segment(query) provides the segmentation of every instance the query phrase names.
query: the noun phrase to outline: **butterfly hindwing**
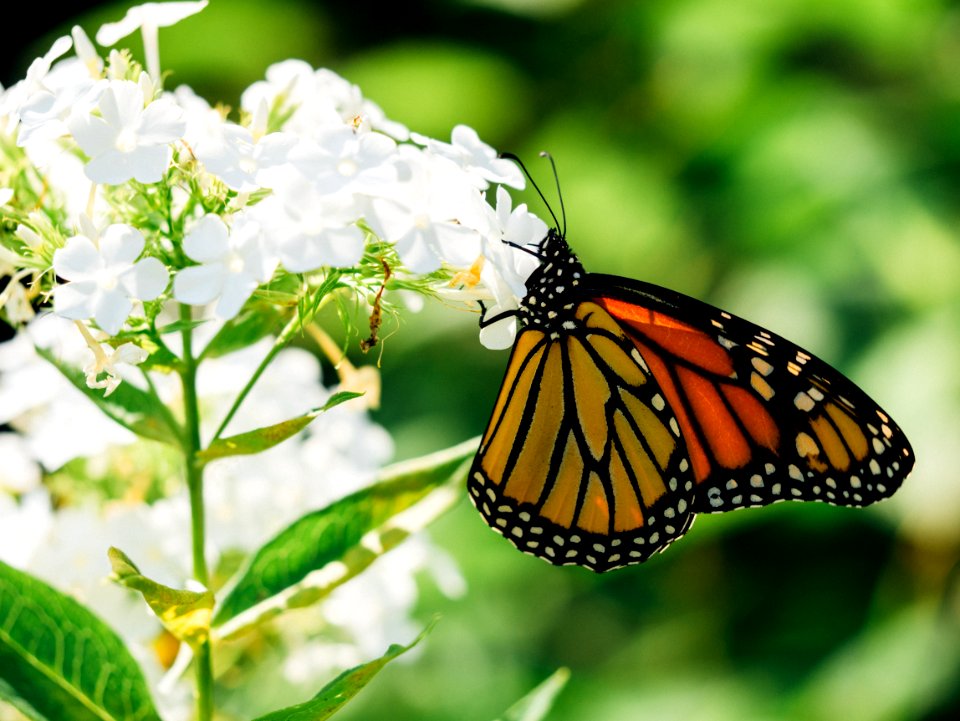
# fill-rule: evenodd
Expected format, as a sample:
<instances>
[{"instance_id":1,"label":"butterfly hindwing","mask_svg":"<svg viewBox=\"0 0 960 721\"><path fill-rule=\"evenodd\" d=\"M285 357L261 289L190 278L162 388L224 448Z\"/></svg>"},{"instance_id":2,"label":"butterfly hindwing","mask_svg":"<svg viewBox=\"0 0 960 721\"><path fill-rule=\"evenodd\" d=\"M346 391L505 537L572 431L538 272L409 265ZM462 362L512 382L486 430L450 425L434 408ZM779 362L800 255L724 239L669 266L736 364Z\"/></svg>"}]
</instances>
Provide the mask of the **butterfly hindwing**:
<instances>
[{"instance_id":1,"label":"butterfly hindwing","mask_svg":"<svg viewBox=\"0 0 960 721\"><path fill-rule=\"evenodd\" d=\"M530 327L518 335L494 411L467 483L471 497L488 523L522 550L557 564L577 564L599 571L645 560L685 532L692 520L693 486L688 457L678 424L656 382L638 359L632 342L609 314L596 304L584 302L575 311L576 327L561 333L550 333Z\"/></svg>"},{"instance_id":2,"label":"butterfly hindwing","mask_svg":"<svg viewBox=\"0 0 960 721\"><path fill-rule=\"evenodd\" d=\"M908 440L888 415L850 380L798 346L758 326L689 297L653 285L611 276L589 275L590 290L627 333L656 378L676 416L689 452L697 491L693 506L696 512L717 512L787 500L818 500L839 505L863 506L894 494L915 462Z\"/></svg>"}]
</instances>

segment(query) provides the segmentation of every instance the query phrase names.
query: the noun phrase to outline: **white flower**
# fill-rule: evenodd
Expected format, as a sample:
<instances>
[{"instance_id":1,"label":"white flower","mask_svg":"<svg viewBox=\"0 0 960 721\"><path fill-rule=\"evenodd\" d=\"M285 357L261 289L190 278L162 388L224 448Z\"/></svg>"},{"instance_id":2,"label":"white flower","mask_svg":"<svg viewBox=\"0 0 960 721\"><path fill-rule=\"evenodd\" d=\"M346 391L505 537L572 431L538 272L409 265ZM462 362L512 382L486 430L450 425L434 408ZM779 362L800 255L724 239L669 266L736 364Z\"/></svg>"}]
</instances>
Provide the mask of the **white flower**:
<instances>
[{"instance_id":1,"label":"white flower","mask_svg":"<svg viewBox=\"0 0 960 721\"><path fill-rule=\"evenodd\" d=\"M91 112L101 88L97 83L101 76L104 62L96 53L89 39L79 26L74 26L71 32L77 57L60 61L43 73L42 80L36 82L34 90L25 96L19 109L20 125L17 140L18 147L26 147L36 144L38 140L52 140L69 133L67 122L71 115ZM65 37L61 39L61 47L70 48L69 39Z\"/></svg>"},{"instance_id":2,"label":"white flower","mask_svg":"<svg viewBox=\"0 0 960 721\"><path fill-rule=\"evenodd\" d=\"M68 133L70 118L74 115L89 113L94 106L100 89L92 78L81 70L82 66L76 61L63 61L49 77L54 78L58 76L60 81L56 86L50 85L32 94L20 107L20 127L17 139L18 146L27 147L39 140L50 140L58 138Z\"/></svg>"},{"instance_id":3,"label":"white flower","mask_svg":"<svg viewBox=\"0 0 960 721\"><path fill-rule=\"evenodd\" d=\"M99 248L89 236L79 235L69 238L64 246L54 254L53 266L56 274L70 282L57 286L54 290L54 310L59 316L75 320L95 319L100 328L110 335L116 335L133 308L133 300L153 300L162 294L168 283L168 271L158 259L150 257L137 261L146 243L138 229L122 224L114 224L105 229L99 239Z\"/></svg>"},{"instance_id":4,"label":"white flower","mask_svg":"<svg viewBox=\"0 0 960 721\"><path fill-rule=\"evenodd\" d=\"M416 148L405 146L400 148L400 154L409 172L409 179L390 188L390 194L372 198L368 221L381 239L394 243L404 265L413 273L428 273L438 269L444 261L456 267L467 267L480 253L480 235L476 229L484 224L482 207L485 203L480 194L450 162L442 158L427 156Z\"/></svg>"},{"instance_id":5,"label":"white flower","mask_svg":"<svg viewBox=\"0 0 960 721\"><path fill-rule=\"evenodd\" d=\"M70 131L82 149L91 159L85 167L86 176L95 183L118 184L133 178L142 183L154 183L160 181L169 163L171 155L170 143L182 137L185 127L181 110L169 99L161 98L146 105L143 90L140 85L131 81L108 81L97 103L101 116L87 113L72 116L68 122Z\"/></svg>"},{"instance_id":6,"label":"white flower","mask_svg":"<svg viewBox=\"0 0 960 721\"><path fill-rule=\"evenodd\" d=\"M20 116L20 107L35 93L46 89L45 84L46 75L50 72L53 62L71 49L72 41L69 36L62 36L56 40L49 51L43 56L35 59L28 68L25 78L0 95L0 117L8 116L12 122L12 126L16 125Z\"/></svg>"},{"instance_id":7,"label":"white flower","mask_svg":"<svg viewBox=\"0 0 960 721\"><path fill-rule=\"evenodd\" d=\"M480 281L493 296L493 302L485 304L484 320L518 309L520 299L526 294L526 280L538 264L538 259L532 254L547 234L547 225L539 218L528 212L525 203L512 210L512 201L507 191L501 185L497 191L496 221L499 238L489 240L484 243L484 261L480 275ZM486 348L499 349L510 347L513 343L516 332L516 319L509 317L481 328L480 341Z\"/></svg>"},{"instance_id":8,"label":"white flower","mask_svg":"<svg viewBox=\"0 0 960 721\"><path fill-rule=\"evenodd\" d=\"M376 104L364 98L359 88L327 68L315 70L306 62L298 60L287 60L268 67L265 81L258 81L245 90L241 99L241 107L252 114L263 101L271 108L279 99L293 112L284 125L285 130L307 136L321 128L347 126L360 131L378 130L398 140L409 139L409 131L402 124L389 120Z\"/></svg>"},{"instance_id":9,"label":"white flower","mask_svg":"<svg viewBox=\"0 0 960 721\"><path fill-rule=\"evenodd\" d=\"M71 35L73 39L76 54L87 69L92 78L100 78L103 70L103 60L96 51L91 41L83 29L79 26L74 25L71 31Z\"/></svg>"},{"instance_id":10,"label":"white flower","mask_svg":"<svg viewBox=\"0 0 960 721\"><path fill-rule=\"evenodd\" d=\"M355 133L350 127L318 129L312 140L304 141L293 151L291 161L315 186L321 193L331 195L341 192L376 194L389 184L397 180L396 155L397 144L393 140L379 133Z\"/></svg>"},{"instance_id":11,"label":"white flower","mask_svg":"<svg viewBox=\"0 0 960 721\"><path fill-rule=\"evenodd\" d=\"M332 99L335 107L342 120L356 130L375 130L385 133L398 140L407 140L410 134L407 128L399 123L388 119L382 109L370 100L364 98L359 87L351 83L329 69L321 68L316 70L313 76L314 84L314 91Z\"/></svg>"},{"instance_id":12,"label":"white flower","mask_svg":"<svg viewBox=\"0 0 960 721\"><path fill-rule=\"evenodd\" d=\"M275 133L265 134L267 110L266 102L262 102L253 120L251 130L235 124L220 122L208 127L208 131L194 147L196 154L210 172L217 176L232 189L247 192L271 185L270 171L285 165L297 141L296 137L288 133Z\"/></svg>"},{"instance_id":13,"label":"white flower","mask_svg":"<svg viewBox=\"0 0 960 721\"><path fill-rule=\"evenodd\" d=\"M413 139L433 152L454 162L470 174L480 189L488 188L488 182L501 183L520 189L525 185L523 175L514 163L506 159L499 158L495 150L481 141L476 131L468 126L460 124L453 129L450 144L428 138L414 133Z\"/></svg>"},{"instance_id":14,"label":"white flower","mask_svg":"<svg viewBox=\"0 0 960 721\"><path fill-rule=\"evenodd\" d=\"M87 387L95 389L105 389L104 397L109 396L122 382L117 365L137 365L143 362L149 355L146 351L132 343L123 343L115 349L106 344L102 344L97 341L83 323L75 320L75 324L88 346L88 350L93 359L85 365L83 369L85 374Z\"/></svg>"},{"instance_id":15,"label":"white flower","mask_svg":"<svg viewBox=\"0 0 960 721\"><path fill-rule=\"evenodd\" d=\"M356 264L364 254L365 236L356 223L360 213L348 197L333 198L320 192L304 178L295 173L277 183L274 194L255 206L250 213L262 224L285 269L293 273L307 272L324 266L347 267Z\"/></svg>"},{"instance_id":16,"label":"white flower","mask_svg":"<svg viewBox=\"0 0 960 721\"><path fill-rule=\"evenodd\" d=\"M109 419L97 408L54 367L36 353L35 347L45 348L62 361L78 367L85 362L88 352L86 342L75 332L74 323L53 314L38 316L10 341L0 344L0 423L8 424L22 434L33 457L51 472L74 458L98 454L109 446L129 444L136 438L132 433Z\"/></svg>"},{"instance_id":17,"label":"white flower","mask_svg":"<svg viewBox=\"0 0 960 721\"><path fill-rule=\"evenodd\" d=\"M161 77L160 70L158 36L158 28L173 25L185 18L199 12L207 6L207 0L196 2L149 2L129 9L123 19L117 22L104 24L97 32L96 39L100 45L110 47L139 28L142 34L148 74L158 83Z\"/></svg>"},{"instance_id":18,"label":"white flower","mask_svg":"<svg viewBox=\"0 0 960 721\"><path fill-rule=\"evenodd\" d=\"M233 318L260 283L269 280L276 266L276 260L265 250L262 231L258 223L244 216L237 217L229 230L220 217L210 214L200 219L183 240L184 253L201 264L180 270L174 280L174 296L179 302L194 305L204 305L218 299L215 313L222 319Z\"/></svg>"},{"instance_id":19,"label":"white flower","mask_svg":"<svg viewBox=\"0 0 960 721\"><path fill-rule=\"evenodd\" d=\"M118 365L138 365L148 358L149 353L132 343L127 342L114 349L104 343L100 347L100 353L96 353L93 360L83 368L86 378L86 385L91 388L105 389L104 397L108 396L118 387L122 380L119 374Z\"/></svg>"},{"instance_id":20,"label":"white flower","mask_svg":"<svg viewBox=\"0 0 960 721\"><path fill-rule=\"evenodd\" d=\"M344 124L337 110L334 98L329 93L317 92L314 81L314 69L306 62L299 60L287 60L270 66L267 70L265 80L255 82L244 91L241 97L241 108L253 114L262 103L272 107L282 100L282 107L294 110L283 126L285 130L306 136L322 127L338 127Z\"/></svg>"},{"instance_id":21,"label":"white flower","mask_svg":"<svg viewBox=\"0 0 960 721\"><path fill-rule=\"evenodd\" d=\"M7 205L12 199L14 195L14 192L12 188L0 187L0 207Z\"/></svg>"}]
</instances>

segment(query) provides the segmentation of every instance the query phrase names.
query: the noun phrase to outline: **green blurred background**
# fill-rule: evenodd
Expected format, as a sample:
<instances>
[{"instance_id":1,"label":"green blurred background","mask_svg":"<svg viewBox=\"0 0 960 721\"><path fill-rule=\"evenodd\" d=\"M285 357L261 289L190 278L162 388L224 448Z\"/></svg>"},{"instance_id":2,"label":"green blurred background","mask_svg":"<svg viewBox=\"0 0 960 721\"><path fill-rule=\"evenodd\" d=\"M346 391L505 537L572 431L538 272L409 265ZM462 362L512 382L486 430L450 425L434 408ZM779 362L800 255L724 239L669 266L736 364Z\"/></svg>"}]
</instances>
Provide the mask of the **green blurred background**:
<instances>
[{"instance_id":1,"label":"green blurred background","mask_svg":"<svg viewBox=\"0 0 960 721\"><path fill-rule=\"evenodd\" d=\"M552 721L712 719L942 720L960 718L960 191L960 3L937 0L501 0L421 1L376 5L338 2L214 0L206 11L161 34L162 66L209 99L237 106L240 91L278 60L295 56L338 71L411 129L445 139L456 123L470 124L494 147L519 153L550 189L550 171L535 155L546 148L557 158L567 208L569 236L589 270L629 275L684 291L760 323L817 353L855 379L893 415L914 443L918 465L897 498L864 511L795 504L699 519L689 536L644 566L598 576L579 569L558 569L520 554L485 527L466 499L432 528L432 536L462 567L469 593L452 601L424 582L419 614L425 620L438 611L443 618L411 663L395 663L341 714L344 719L490 720L558 666L570 666L573 677L549 717ZM384 401L377 418L393 435L401 458L437 449L482 432L507 356L479 347L475 316L429 306L421 314L386 323L382 359ZM52 14L16 31L28 46L5 45L1 80L8 85L74 21L91 33L126 10L122 4L74 5L71 19ZM528 194L533 211L547 217L541 203Z\"/></svg>"}]
</instances>

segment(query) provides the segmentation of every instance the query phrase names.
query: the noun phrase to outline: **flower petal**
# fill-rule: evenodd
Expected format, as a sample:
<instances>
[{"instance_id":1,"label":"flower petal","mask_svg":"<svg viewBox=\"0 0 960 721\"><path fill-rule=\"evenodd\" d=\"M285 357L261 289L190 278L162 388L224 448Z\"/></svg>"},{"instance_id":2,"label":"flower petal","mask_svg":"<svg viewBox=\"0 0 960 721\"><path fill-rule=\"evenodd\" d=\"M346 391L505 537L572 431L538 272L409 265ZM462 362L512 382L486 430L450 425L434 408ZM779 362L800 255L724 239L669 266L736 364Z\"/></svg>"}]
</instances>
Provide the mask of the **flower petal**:
<instances>
[{"instance_id":1,"label":"flower petal","mask_svg":"<svg viewBox=\"0 0 960 721\"><path fill-rule=\"evenodd\" d=\"M67 122L68 129L84 153L92 157L98 156L113 148L117 137L118 130L106 123L103 118L95 116L89 113L76 113L71 115Z\"/></svg>"},{"instance_id":2,"label":"flower petal","mask_svg":"<svg viewBox=\"0 0 960 721\"><path fill-rule=\"evenodd\" d=\"M100 254L107 265L132 265L142 252L145 244L144 236L134 227L124 224L111 224L101 233L100 244Z\"/></svg>"},{"instance_id":3,"label":"flower petal","mask_svg":"<svg viewBox=\"0 0 960 721\"><path fill-rule=\"evenodd\" d=\"M119 332L132 309L132 303L122 288L118 288L108 291L101 291L94 299L94 318L101 329L111 336L115 335Z\"/></svg>"},{"instance_id":4,"label":"flower petal","mask_svg":"<svg viewBox=\"0 0 960 721\"><path fill-rule=\"evenodd\" d=\"M54 252L53 267L57 275L68 280L84 280L89 278L101 268L103 264L100 254L91 240L85 236L79 235L68 239L63 247Z\"/></svg>"},{"instance_id":5,"label":"flower petal","mask_svg":"<svg viewBox=\"0 0 960 721\"><path fill-rule=\"evenodd\" d=\"M179 271L174 279L174 296L177 301L191 305L205 305L219 296L222 290L227 272L221 263L184 268Z\"/></svg>"},{"instance_id":6,"label":"flower petal","mask_svg":"<svg viewBox=\"0 0 960 721\"><path fill-rule=\"evenodd\" d=\"M183 111L172 101L165 99L159 99L149 104L142 112L138 134L138 138L142 143L157 144L165 144L181 138L185 132L186 126Z\"/></svg>"},{"instance_id":7,"label":"flower petal","mask_svg":"<svg viewBox=\"0 0 960 721\"><path fill-rule=\"evenodd\" d=\"M192 259L201 263L222 259L228 252L228 240L229 230L220 217L214 214L208 214L198 220L187 234L183 242L183 251Z\"/></svg>"},{"instance_id":8,"label":"flower petal","mask_svg":"<svg viewBox=\"0 0 960 721\"><path fill-rule=\"evenodd\" d=\"M62 317L74 320L84 320L90 318L93 314L93 304L94 296L97 292L97 285L91 281L79 281L65 284L58 286L53 290L54 304L54 313Z\"/></svg>"},{"instance_id":9,"label":"flower petal","mask_svg":"<svg viewBox=\"0 0 960 721\"><path fill-rule=\"evenodd\" d=\"M138 84L128 80L112 81L109 86L100 97L98 105L104 121L109 125L117 129L135 128L143 111L144 105L144 97L143 92Z\"/></svg>"},{"instance_id":10,"label":"flower petal","mask_svg":"<svg viewBox=\"0 0 960 721\"><path fill-rule=\"evenodd\" d=\"M165 145L138 147L134 152L129 154L129 160L132 177L139 182L147 184L159 182L163 177L164 173L169 165L172 152L169 146Z\"/></svg>"},{"instance_id":11,"label":"flower petal","mask_svg":"<svg viewBox=\"0 0 960 721\"><path fill-rule=\"evenodd\" d=\"M134 32L144 25L151 25L155 27L163 27L172 25L181 20L200 11L208 5L207 0L201 0L197 2L149 2L129 9L124 17L119 21L102 25L96 35L96 40L100 45L108 47L113 45L121 39Z\"/></svg>"},{"instance_id":12,"label":"flower petal","mask_svg":"<svg viewBox=\"0 0 960 721\"><path fill-rule=\"evenodd\" d=\"M127 181L134 175L131 165L130 155L111 148L98 155L84 166L84 172L88 179L96 183L108 185L116 185Z\"/></svg>"},{"instance_id":13,"label":"flower petal","mask_svg":"<svg viewBox=\"0 0 960 721\"><path fill-rule=\"evenodd\" d=\"M223 320L228 320L236 316L244 303L258 286L257 280L245 274L231 274L226 277L221 295L215 310L216 315Z\"/></svg>"},{"instance_id":14,"label":"flower petal","mask_svg":"<svg viewBox=\"0 0 960 721\"><path fill-rule=\"evenodd\" d=\"M132 297L142 300L154 300L163 293L169 283L169 274L167 269L161 261L152 257L147 257L136 263L131 270L124 274L120 281Z\"/></svg>"},{"instance_id":15,"label":"flower petal","mask_svg":"<svg viewBox=\"0 0 960 721\"><path fill-rule=\"evenodd\" d=\"M508 348L512 346L516 336L517 325L515 318L506 318L481 328L479 334L479 338L482 345L487 348L493 350L500 350Z\"/></svg>"}]
</instances>

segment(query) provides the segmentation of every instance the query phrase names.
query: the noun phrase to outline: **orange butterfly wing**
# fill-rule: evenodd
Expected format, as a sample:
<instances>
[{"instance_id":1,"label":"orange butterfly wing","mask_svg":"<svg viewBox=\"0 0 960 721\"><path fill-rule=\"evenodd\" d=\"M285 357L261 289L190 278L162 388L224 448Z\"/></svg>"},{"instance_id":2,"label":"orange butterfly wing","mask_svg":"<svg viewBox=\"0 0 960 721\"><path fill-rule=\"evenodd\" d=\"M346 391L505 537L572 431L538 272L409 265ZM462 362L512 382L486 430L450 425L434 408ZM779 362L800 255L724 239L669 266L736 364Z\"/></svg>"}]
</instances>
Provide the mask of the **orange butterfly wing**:
<instances>
[{"instance_id":1,"label":"orange butterfly wing","mask_svg":"<svg viewBox=\"0 0 960 721\"><path fill-rule=\"evenodd\" d=\"M787 500L818 500L844 506L863 506L892 495L915 464L908 439L884 411L850 380L798 346L756 325L681 294L642 282L591 274L590 283L600 295L596 300L611 314L634 343L677 418L689 454L697 491L694 506L696 512L717 512Z\"/></svg>"},{"instance_id":2,"label":"orange butterfly wing","mask_svg":"<svg viewBox=\"0 0 960 721\"><path fill-rule=\"evenodd\" d=\"M530 327L519 332L497 401L468 480L469 494L488 524L523 550L559 565L576 564L599 571L642 561L684 533L691 523L694 486L679 426L649 372L640 364L631 339L600 306L584 302L577 310L578 330L553 335Z\"/></svg>"}]
</instances>

